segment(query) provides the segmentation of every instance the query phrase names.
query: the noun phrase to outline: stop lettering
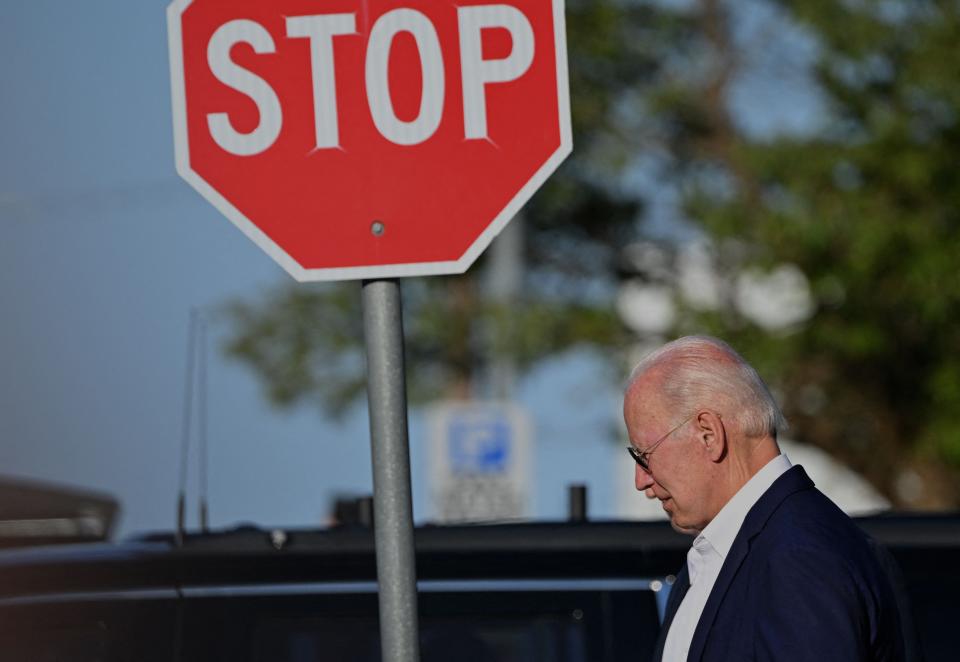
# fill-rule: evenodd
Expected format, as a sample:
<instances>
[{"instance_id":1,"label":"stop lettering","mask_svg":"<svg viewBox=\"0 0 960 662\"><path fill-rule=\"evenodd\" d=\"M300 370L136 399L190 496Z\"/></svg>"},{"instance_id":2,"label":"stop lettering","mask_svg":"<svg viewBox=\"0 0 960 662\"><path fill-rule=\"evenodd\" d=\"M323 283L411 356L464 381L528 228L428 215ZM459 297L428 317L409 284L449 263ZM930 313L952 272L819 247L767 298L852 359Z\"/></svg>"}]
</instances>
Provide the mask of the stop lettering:
<instances>
[{"instance_id":1,"label":"stop lettering","mask_svg":"<svg viewBox=\"0 0 960 662\"><path fill-rule=\"evenodd\" d=\"M562 5L560 0L514 0L510 3L455 3L437 0L364 3L356 0L175 0L168 11L177 168L182 176L300 281L452 273L464 270L571 150Z\"/></svg>"}]
</instances>

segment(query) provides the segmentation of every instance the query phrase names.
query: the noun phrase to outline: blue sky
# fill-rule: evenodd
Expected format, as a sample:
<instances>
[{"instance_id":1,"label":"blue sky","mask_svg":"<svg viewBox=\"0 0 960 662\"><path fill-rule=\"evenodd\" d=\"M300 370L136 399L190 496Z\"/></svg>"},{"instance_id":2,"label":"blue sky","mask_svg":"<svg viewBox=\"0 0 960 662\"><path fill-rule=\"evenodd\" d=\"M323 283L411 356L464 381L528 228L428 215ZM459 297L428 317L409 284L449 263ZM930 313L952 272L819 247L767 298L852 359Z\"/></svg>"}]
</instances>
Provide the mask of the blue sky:
<instances>
[{"instance_id":1,"label":"blue sky","mask_svg":"<svg viewBox=\"0 0 960 662\"><path fill-rule=\"evenodd\" d=\"M159 0L31 1L0 6L0 259L0 474L34 478L107 491L123 502L120 534L170 527L174 521L188 317L191 307L212 308L230 299L259 294L290 280L282 270L176 176L174 169L164 2ZM278 412L264 401L255 377L243 366L229 362L213 348L210 363L210 499L214 526L239 522L304 525L320 522L331 494L372 490L365 402L336 424L310 408ZM609 432L616 423L618 389L582 355L546 365L522 382L518 399L530 410L541 446L535 454L534 514L559 518L565 509L565 484L589 481L593 515L613 514L612 470L632 471ZM411 429L416 517L425 514L424 422L413 411ZM196 473L191 465L190 491L196 493Z\"/></svg>"}]
</instances>

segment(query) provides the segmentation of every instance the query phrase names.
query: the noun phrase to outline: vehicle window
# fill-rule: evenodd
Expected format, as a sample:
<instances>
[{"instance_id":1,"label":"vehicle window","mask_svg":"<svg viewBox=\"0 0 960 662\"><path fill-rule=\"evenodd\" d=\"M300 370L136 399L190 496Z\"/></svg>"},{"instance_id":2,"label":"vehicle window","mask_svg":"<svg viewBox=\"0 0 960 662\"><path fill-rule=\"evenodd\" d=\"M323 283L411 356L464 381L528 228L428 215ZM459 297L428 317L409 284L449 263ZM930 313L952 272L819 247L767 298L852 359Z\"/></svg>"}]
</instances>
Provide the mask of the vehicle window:
<instances>
[{"instance_id":1,"label":"vehicle window","mask_svg":"<svg viewBox=\"0 0 960 662\"><path fill-rule=\"evenodd\" d=\"M66 603L0 606L0 656L4 662L168 662L173 659L174 651L176 606L173 600L111 600L102 601L82 601Z\"/></svg>"},{"instance_id":2,"label":"vehicle window","mask_svg":"<svg viewBox=\"0 0 960 662\"><path fill-rule=\"evenodd\" d=\"M455 619L432 619L421 626L421 662L532 662L551 660L574 662L586 662L584 634L582 624L561 622L557 619L539 618L523 622L504 619L479 621L467 624ZM316 662L322 660L339 660L343 662L379 662L380 656L377 622L373 617L351 619L332 619L270 620L261 624L254 634L254 659L258 662Z\"/></svg>"},{"instance_id":3,"label":"vehicle window","mask_svg":"<svg viewBox=\"0 0 960 662\"><path fill-rule=\"evenodd\" d=\"M893 550L899 564L908 591L914 618L925 660L929 662L951 662L957 659L956 644L954 633L960 609L958 609L956 596L960 594L960 577L949 571L943 550L918 548L909 550Z\"/></svg>"},{"instance_id":4,"label":"vehicle window","mask_svg":"<svg viewBox=\"0 0 960 662\"><path fill-rule=\"evenodd\" d=\"M448 592L440 593L420 592L421 662L631 662L651 656L658 628L657 611L652 591L622 591ZM197 662L222 659L234 662L381 662L376 595L371 593L190 598L185 613L184 643L187 662Z\"/></svg>"}]
</instances>

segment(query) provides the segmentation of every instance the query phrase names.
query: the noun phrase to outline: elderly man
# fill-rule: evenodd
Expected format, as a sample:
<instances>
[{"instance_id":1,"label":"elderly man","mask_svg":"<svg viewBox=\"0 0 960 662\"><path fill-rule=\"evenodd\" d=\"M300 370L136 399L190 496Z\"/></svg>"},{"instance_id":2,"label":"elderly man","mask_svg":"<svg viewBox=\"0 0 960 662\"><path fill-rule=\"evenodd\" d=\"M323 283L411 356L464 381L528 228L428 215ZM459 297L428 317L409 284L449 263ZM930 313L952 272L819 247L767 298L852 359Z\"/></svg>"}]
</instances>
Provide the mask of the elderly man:
<instances>
[{"instance_id":1,"label":"elderly man","mask_svg":"<svg viewBox=\"0 0 960 662\"><path fill-rule=\"evenodd\" d=\"M625 393L624 414L636 467L636 488L659 500L676 530L697 535L672 590L654 661L812 660L817 661L902 660L903 647L895 598L867 540L853 522L816 488L801 466L793 466L777 445L777 432L786 425L778 406L756 371L725 343L710 337L683 337L648 355L635 369Z\"/></svg>"}]
</instances>

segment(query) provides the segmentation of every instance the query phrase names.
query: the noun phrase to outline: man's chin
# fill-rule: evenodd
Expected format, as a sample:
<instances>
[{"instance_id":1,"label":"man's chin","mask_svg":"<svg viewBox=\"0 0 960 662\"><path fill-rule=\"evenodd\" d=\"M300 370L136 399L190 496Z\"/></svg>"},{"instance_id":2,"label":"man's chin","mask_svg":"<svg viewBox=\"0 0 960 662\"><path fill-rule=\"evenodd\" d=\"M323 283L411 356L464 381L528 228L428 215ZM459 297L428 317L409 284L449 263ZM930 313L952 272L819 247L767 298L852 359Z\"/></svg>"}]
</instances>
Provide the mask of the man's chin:
<instances>
[{"instance_id":1,"label":"man's chin","mask_svg":"<svg viewBox=\"0 0 960 662\"><path fill-rule=\"evenodd\" d=\"M665 497L653 496L649 498L656 498L660 500L662 508L669 519L672 528L678 532L687 535L698 535L700 532L700 528L686 523L682 521L678 521L678 514L675 510L675 505L671 497Z\"/></svg>"},{"instance_id":2,"label":"man's chin","mask_svg":"<svg viewBox=\"0 0 960 662\"><path fill-rule=\"evenodd\" d=\"M701 531L699 528L682 522L678 522L675 516L671 515L669 520L672 528L679 533L694 536L698 535Z\"/></svg>"},{"instance_id":3,"label":"man's chin","mask_svg":"<svg viewBox=\"0 0 960 662\"><path fill-rule=\"evenodd\" d=\"M692 528L688 528L677 524L671 520L671 527L677 532L686 535L695 536L699 534L699 530Z\"/></svg>"}]
</instances>

